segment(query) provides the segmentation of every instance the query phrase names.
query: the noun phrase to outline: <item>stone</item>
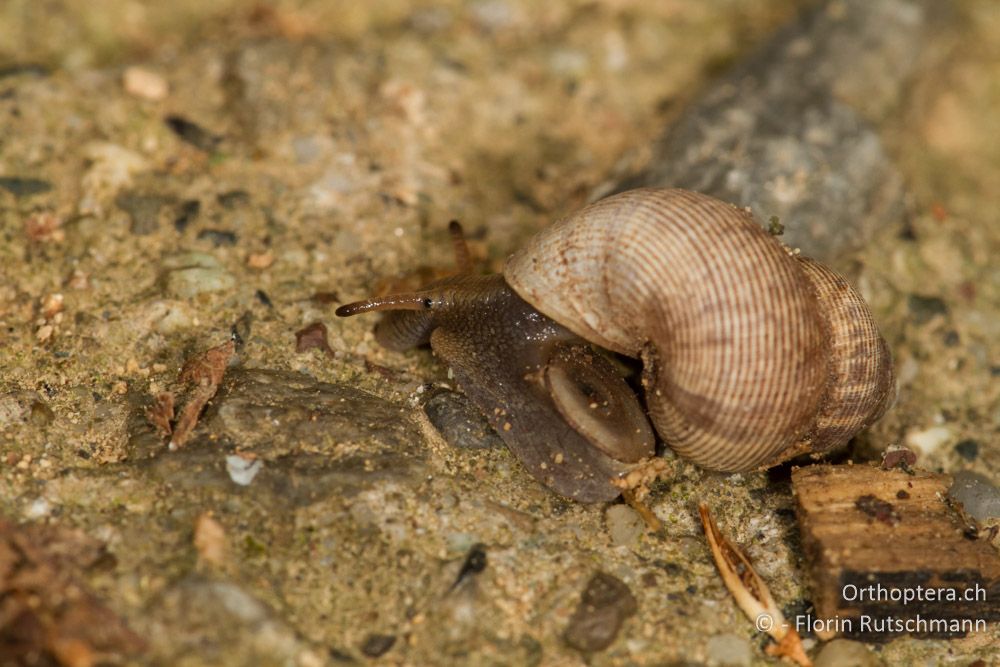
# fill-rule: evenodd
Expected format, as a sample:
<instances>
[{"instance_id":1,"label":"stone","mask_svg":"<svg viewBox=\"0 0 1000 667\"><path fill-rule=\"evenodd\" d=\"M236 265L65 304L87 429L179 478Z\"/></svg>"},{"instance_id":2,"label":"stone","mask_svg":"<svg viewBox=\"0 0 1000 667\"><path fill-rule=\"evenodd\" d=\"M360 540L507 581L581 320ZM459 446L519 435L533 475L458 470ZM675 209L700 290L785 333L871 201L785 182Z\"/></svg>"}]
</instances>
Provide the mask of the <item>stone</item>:
<instances>
[{"instance_id":1,"label":"stone","mask_svg":"<svg viewBox=\"0 0 1000 667\"><path fill-rule=\"evenodd\" d=\"M217 663L222 657L209 658L204 652L205 645L225 647L225 664L282 664L295 665L313 649L276 611L237 584L189 574L167 588L155 600L156 617L171 628L170 634L150 638L152 661L161 664L177 664L193 654Z\"/></svg>"},{"instance_id":2,"label":"stone","mask_svg":"<svg viewBox=\"0 0 1000 667\"><path fill-rule=\"evenodd\" d=\"M158 229L160 222L160 213L163 208L173 203L173 198L158 195L129 192L125 192L118 196L115 201L116 205L127 213L131 220L131 233L138 235L146 235L154 233Z\"/></svg>"},{"instance_id":3,"label":"stone","mask_svg":"<svg viewBox=\"0 0 1000 667\"><path fill-rule=\"evenodd\" d=\"M374 658L382 656L390 650L395 643L396 639L395 635L379 634L371 634L365 640L362 645L361 650L364 655Z\"/></svg>"},{"instance_id":4,"label":"stone","mask_svg":"<svg viewBox=\"0 0 1000 667\"><path fill-rule=\"evenodd\" d=\"M627 505L617 504L609 507L605 513L605 519L608 532L612 542L616 546L634 547L645 531L646 525L641 516L633 509Z\"/></svg>"},{"instance_id":5,"label":"stone","mask_svg":"<svg viewBox=\"0 0 1000 667\"><path fill-rule=\"evenodd\" d=\"M706 648L708 664L723 667L746 667L750 665L753 655L751 647L746 639L733 634L722 634L709 637Z\"/></svg>"},{"instance_id":6,"label":"stone","mask_svg":"<svg viewBox=\"0 0 1000 667\"><path fill-rule=\"evenodd\" d=\"M947 304L941 299L937 297L914 294L910 294L907 299L907 306L914 322L918 324L925 324L938 315L947 315L949 311Z\"/></svg>"},{"instance_id":7,"label":"stone","mask_svg":"<svg viewBox=\"0 0 1000 667\"><path fill-rule=\"evenodd\" d=\"M129 95L154 101L164 100L170 91L166 79L155 72L139 66L130 66L124 70L122 80L124 89Z\"/></svg>"},{"instance_id":8,"label":"stone","mask_svg":"<svg viewBox=\"0 0 1000 667\"><path fill-rule=\"evenodd\" d=\"M459 449L484 449L500 447L504 443L479 411L465 395L447 390L442 390L432 395L423 405L423 409L431 423L438 431L447 443Z\"/></svg>"},{"instance_id":9,"label":"stone","mask_svg":"<svg viewBox=\"0 0 1000 667\"><path fill-rule=\"evenodd\" d=\"M965 439L955 445L954 449L957 454L967 461L974 461L978 456L980 449L978 441L971 439Z\"/></svg>"},{"instance_id":10,"label":"stone","mask_svg":"<svg viewBox=\"0 0 1000 667\"><path fill-rule=\"evenodd\" d=\"M226 457L226 470L233 482L242 486L248 486L263 466L261 460L250 460L238 455L230 455Z\"/></svg>"},{"instance_id":11,"label":"stone","mask_svg":"<svg viewBox=\"0 0 1000 667\"><path fill-rule=\"evenodd\" d=\"M161 267L164 271L161 276L166 294L177 299L189 299L203 293L232 290L236 284L235 277L224 268L215 257L204 253L191 252L169 257L163 260Z\"/></svg>"},{"instance_id":12,"label":"stone","mask_svg":"<svg viewBox=\"0 0 1000 667\"><path fill-rule=\"evenodd\" d=\"M960 471L954 475L954 481L947 494L953 499L961 502L966 513L978 521L986 521L1000 518L1000 489L986 476L970 471Z\"/></svg>"},{"instance_id":13,"label":"stone","mask_svg":"<svg viewBox=\"0 0 1000 667\"><path fill-rule=\"evenodd\" d=\"M612 644L625 620L637 612L637 602L629 587L617 577L603 572L598 572L589 581L580 601L571 618L564 635L565 643L578 650L588 653L603 650Z\"/></svg>"},{"instance_id":14,"label":"stone","mask_svg":"<svg viewBox=\"0 0 1000 667\"><path fill-rule=\"evenodd\" d=\"M0 189L6 190L16 197L25 197L50 191L52 188L52 183L40 179L20 177L0 177Z\"/></svg>"},{"instance_id":15,"label":"stone","mask_svg":"<svg viewBox=\"0 0 1000 667\"><path fill-rule=\"evenodd\" d=\"M937 25L932 21L933 3L929 0L843 1L836 12L826 11L824 3L809 11L714 84L673 124L653 149L653 157L641 173L599 190L594 196L645 186L680 187L702 192L742 206L749 206L763 225L774 215L786 226L782 241L837 269L837 260L862 247L880 225L903 216L903 181L873 128L865 121L890 111L906 89L906 83L918 70L923 46Z\"/></svg>"},{"instance_id":16,"label":"stone","mask_svg":"<svg viewBox=\"0 0 1000 667\"><path fill-rule=\"evenodd\" d=\"M905 437L905 442L908 447L916 450L925 456L931 454L948 441L952 436L950 429L945 426L935 426L922 430L908 432Z\"/></svg>"},{"instance_id":17,"label":"stone","mask_svg":"<svg viewBox=\"0 0 1000 667\"><path fill-rule=\"evenodd\" d=\"M845 639L834 639L823 646L814 662L814 667L876 667L882 663L868 648L864 643Z\"/></svg>"}]
</instances>

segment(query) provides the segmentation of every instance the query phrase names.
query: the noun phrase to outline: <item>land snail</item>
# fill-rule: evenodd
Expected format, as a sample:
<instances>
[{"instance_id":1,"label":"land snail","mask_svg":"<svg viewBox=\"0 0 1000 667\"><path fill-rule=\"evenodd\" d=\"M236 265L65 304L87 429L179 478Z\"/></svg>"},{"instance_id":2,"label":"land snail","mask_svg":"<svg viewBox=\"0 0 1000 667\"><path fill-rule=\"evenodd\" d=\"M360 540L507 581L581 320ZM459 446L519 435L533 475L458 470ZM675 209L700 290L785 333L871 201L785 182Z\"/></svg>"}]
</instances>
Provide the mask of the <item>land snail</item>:
<instances>
[{"instance_id":1,"label":"land snail","mask_svg":"<svg viewBox=\"0 0 1000 667\"><path fill-rule=\"evenodd\" d=\"M609 501L621 493L612 480L655 453L656 435L679 455L712 470L736 472L772 466L800 454L825 452L843 444L882 415L895 395L891 356L867 305L846 279L825 266L792 253L755 222L748 211L693 191L648 188L628 191L598 201L544 229L507 260L503 275L475 275L459 229L453 228L460 272L411 293L375 298L339 307L338 317L376 310L389 311L376 327L376 339L388 349L403 350L429 342L434 353L451 366L458 384L533 476L555 492L582 502ZM603 350L642 360L642 401Z\"/></svg>"}]
</instances>

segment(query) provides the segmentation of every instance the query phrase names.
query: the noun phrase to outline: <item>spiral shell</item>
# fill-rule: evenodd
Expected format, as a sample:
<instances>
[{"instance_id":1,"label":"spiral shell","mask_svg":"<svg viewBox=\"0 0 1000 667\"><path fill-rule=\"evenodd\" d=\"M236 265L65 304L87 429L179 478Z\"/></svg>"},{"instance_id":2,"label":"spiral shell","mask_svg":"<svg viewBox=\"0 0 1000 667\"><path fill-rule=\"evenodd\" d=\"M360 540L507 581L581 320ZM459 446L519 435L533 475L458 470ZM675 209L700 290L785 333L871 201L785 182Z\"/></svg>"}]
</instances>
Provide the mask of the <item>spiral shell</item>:
<instances>
[{"instance_id":1,"label":"spiral shell","mask_svg":"<svg viewBox=\"0 0 1000 667\"><path fill-rule=\"evenodd\" d=\"M866 304L841 276L817 263L795 257L754 222L751 213L705 195L676 189L637 189L601 200L551 225L507 261L503 276L515 291L536 309L594 344L644 361L643 379L649 416L663 440L681 455L713 470L738 471L774 464L795 454L834 448L880 416L888 404L893 382L890 356Z\"/></svg>"}]
</instances>

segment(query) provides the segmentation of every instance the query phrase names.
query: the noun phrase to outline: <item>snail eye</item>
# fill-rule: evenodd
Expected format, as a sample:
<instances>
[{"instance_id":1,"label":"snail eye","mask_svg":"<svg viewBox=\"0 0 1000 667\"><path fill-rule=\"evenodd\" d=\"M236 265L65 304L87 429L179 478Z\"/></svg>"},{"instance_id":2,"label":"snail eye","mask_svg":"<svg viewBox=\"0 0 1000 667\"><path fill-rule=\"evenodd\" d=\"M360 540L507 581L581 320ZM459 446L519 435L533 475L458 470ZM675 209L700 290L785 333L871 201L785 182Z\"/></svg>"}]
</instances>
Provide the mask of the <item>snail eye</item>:
<instances>
[{"instance_id":1,"label":"snail eye","mask_svg":"<svg viewBox=\"0 0 1000 667\"><path fill-rule=\"evenodd\" d=\"M426 309L430 309L432 306L432 299L428 297L425 297L422 301L423 307Z\"/></svg>"},{"instance_id":2,"label":"snail eye","mask_svg":"<svg viewBox=\"0 0 1000 667\"><path fill-rule=\"evenodd\" d=\"M617 373L609 361L586 345L558 346L546 366L544 373L545 385L557 409L565 421L597 449L616 460L624 462L636 462L655 453L655 440L652 429L633 391Z\"/></svg>"}]
</instances>

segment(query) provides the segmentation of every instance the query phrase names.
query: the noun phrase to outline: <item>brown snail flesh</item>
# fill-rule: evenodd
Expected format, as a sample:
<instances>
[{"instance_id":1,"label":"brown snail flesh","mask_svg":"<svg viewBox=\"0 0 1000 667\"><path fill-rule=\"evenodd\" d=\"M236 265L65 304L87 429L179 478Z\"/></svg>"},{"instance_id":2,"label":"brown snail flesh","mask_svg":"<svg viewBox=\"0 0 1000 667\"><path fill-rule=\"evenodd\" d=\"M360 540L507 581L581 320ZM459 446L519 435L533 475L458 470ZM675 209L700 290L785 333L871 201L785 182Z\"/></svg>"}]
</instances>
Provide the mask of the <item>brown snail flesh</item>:
<instances>
[{"instance_id":1,"label":"brown snail flesh","mask_svg":"<svg viewBox=\"0 0 1000 667\"><path fill-rule=\"evenodd\" d=\"M894 385L890 353L865 302L844 278L820 264L793 255L755 223L747 211L691 191L646 188L602 199L546 228L507 261L503 276L472 276L463 244L456 242L462 273L412 293L341 306L340 317L373 310L391 310L375 330L379 342L396 350L426 343L453 368L457 381L531 473L558 493L585 502L611 499L619 493L610 481L632 462L653 454L653 440L636 398L607 361L588 344L642 360L646 411L661 439L682 456L714 470L738 471L771 466L798 454L834 449L877 419L889 405Z\"/></svg>"}]
</instances>

